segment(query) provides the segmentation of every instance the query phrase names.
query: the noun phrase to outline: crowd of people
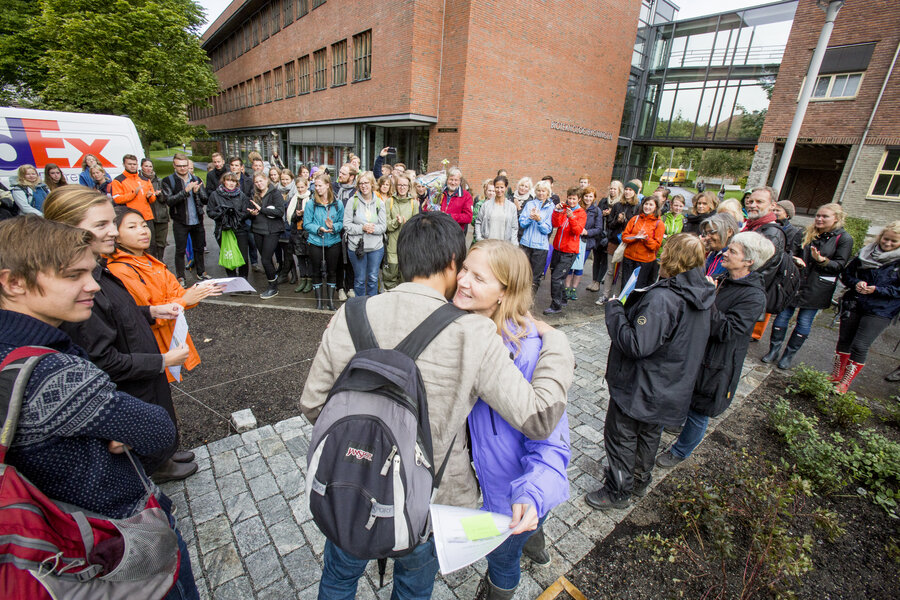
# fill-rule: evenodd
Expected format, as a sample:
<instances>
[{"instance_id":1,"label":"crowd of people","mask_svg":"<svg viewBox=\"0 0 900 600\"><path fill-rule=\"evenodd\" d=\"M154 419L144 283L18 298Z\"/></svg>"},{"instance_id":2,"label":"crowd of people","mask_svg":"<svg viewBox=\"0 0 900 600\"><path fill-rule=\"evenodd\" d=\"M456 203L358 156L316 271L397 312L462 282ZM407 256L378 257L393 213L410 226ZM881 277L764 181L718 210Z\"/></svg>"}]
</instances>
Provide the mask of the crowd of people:
<instances>
[{"instance_id":1,"label":"crowd of people","mask_svg":"<svg viewBox=\"0 0 900 600\"><path fill-rule=\"evenodd\" d=\"M550 302L543 314L557 314L577 300L588 257L593 259L587 291L599 294L610 342L606 376L610 395L603 440L607 461L603 486L584 497L596 509L623 508L648 492L654 467L671 467L688 458L704 437L710 418L723 414L733 399L750 342L762 334L774 313L766 361L788 369L811 332L816 312L829 307L840 281L847 289L840 301L840 330L831 381L844 393L864 367L870 346L900 312L900 220L889 224L855 256L840 204L821 205L808 228L793 226L794 206L769 187L756 188L740 202L703 192L689 199L661 187L643 196L641 181L611 182L604 196L583 176L560 196L553 192L554 178L521 178L512 186L504 169L472 191L459 169L451 167L437 190L402 164L386 165L387 147L367 172L354 155L338 169L335 182L324 168L291 173L278 158L251 154L247 173L242 159L214 154L205 182L195 175L188 155L173 156L174 174L159 180L150 161L124 156L125 172L112 179L90 154L78 185L66 184L59 167L47 165L43 183L35 167L22 165L0 227L0 359L21 346L46 346L55 352L42 360L27 384L25 410L6 460L55 499L116 519L134 515L148 486L191 476L197 469L192 452L179 449L178 421L169 385L201 362L190 336L173 346L174 323L181 313L223 289L206 281L204 216L213 221L222 266L234 277L261 267L268 283L260 298L273 298L287 281L300 293L314 293L317 309L337 311L315 357L300 400L303 413L314 423L359 344L343 303L356 296L371 316L371 333L379 344L392 348L448 300L463 313L424 347L418 367L428 400L434 460L447 465L433 501L509 514L513 535L491 553L478 598L509 599L516 593L522 555L541 565L550 561L541 527L549 512L568 499L567 468L571 454L565 403L575 364L564 335L533 316L534 297L549 272ZM359 548L342 548L328 538L320 587L321 598L352 598L368 561ZM410 553L395 558L394 586L409 598L430 598L438 566L427 530ZM170 500L151 487L179 540L181 568L168 598L198 598L187 551L175 524ZM163 263L170 222L175 242L174 273ZM374 449L374 463L388 465L397 448ZM679 434L672 446L659 453L663 427ZM186 286L189 245L196 283ZM306 482L324 496L327 482ZM64 403L72 420L57 418ZM634 274L634 290L623 287Z\"/></svg>"}]
</instances>

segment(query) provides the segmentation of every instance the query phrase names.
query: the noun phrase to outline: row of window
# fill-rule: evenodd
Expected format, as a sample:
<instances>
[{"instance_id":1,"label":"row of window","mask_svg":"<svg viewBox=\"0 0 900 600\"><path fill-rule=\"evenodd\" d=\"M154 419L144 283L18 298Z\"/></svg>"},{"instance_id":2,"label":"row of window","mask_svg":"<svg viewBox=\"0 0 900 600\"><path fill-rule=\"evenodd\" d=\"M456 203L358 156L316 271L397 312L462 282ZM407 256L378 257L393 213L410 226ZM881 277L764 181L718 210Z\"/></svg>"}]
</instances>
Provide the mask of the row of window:
<instances>
[{"instance_id":1,"label":"row of window","mask_svg":"<svg viewBox=\"0 0 900 600\"><path fill-rule=\"evenodd\" d=\"M296 20L300 19L314 9L324 4L326 0L271 0L246 20L245 24L209 53L213 70L218 70L280 31L283 27L287 27Z\"/></svg>"},{"instance_id":2,"label":"row of window","mask_svg":"<svg viewBox=\"0 0 900 600\"><path fill-rule=\"evenodd\" d=\"M328 84L327 48L322 48L306 55L224 90L208 101L211 106L206 108L192 107L190 111L190 119L200 119L208 117L326 89ZM353 82L363 81L371 78L372 30L353 35ZM341 40L331 45L331 87L341 86L347 84L348 58L348 40Z\"/></svg>"}]
</instances>

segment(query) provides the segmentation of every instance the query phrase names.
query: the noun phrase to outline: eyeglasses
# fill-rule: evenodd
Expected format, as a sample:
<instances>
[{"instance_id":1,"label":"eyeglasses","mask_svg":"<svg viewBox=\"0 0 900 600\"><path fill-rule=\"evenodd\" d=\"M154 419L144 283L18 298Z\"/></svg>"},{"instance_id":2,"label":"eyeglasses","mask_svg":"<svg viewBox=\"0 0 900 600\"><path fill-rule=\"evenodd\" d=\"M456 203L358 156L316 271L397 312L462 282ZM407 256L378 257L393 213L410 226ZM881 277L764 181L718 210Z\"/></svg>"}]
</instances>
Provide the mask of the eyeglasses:
<instances>
[{"instance_id":1,"label":"eyeglasses","mask_svg":"<svg viewBox=\"0 0 900 600\"><path fill-rule=\"evenodd\" d=\"M713 235L717 234L717 230L709 230L704 232L700 232L699 236L702 237L709 237Z\"/></svg>"}]
</instances>

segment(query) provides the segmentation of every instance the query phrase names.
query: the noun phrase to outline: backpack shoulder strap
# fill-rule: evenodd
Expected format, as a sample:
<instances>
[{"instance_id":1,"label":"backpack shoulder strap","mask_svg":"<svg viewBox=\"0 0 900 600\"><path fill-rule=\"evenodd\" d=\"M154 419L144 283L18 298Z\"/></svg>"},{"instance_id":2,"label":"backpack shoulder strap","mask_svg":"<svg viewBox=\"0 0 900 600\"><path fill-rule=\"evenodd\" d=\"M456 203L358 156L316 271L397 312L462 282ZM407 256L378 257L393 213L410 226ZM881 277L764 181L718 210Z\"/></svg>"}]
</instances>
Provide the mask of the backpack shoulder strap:
<instances>
[{"instance_id":1,"label":"backpack shoulder strap","mask_svg":"<svg viewBox=\"0 0 900 600\"><path fill-rule=\"evenodd\" d=\"M33 346L19 347L10 352L0 364L0 422L3 426L0 430L0 463L5 462L6 453L13 439L24 399L25 391L29 379L36 366L43 356L57 352L48 348Z\"/></svg>"},{"instance_id":2,"label":"backpack shoulder strap","mask_svg":"<svg viewBox=\"0 0 900 600\"><path fill-rule=\"evenodd\" d=\"M421 353L442 330L466 312L448 302L432 313L397 345L395 349L416 360Z\"/></svg>"},{"instance_id":3,"label":"backpack shoulder strap","mask_svg":"<svg viewBox=\"0 0 900 600\"><path fill-rule=\"evenodd\" d=\"M369 296L362 296L350 299L345 303L346 319L350 335L353 341L356 352L379 347L378 343L370 324L365 307Z\"/></svg>"}]
</instances>

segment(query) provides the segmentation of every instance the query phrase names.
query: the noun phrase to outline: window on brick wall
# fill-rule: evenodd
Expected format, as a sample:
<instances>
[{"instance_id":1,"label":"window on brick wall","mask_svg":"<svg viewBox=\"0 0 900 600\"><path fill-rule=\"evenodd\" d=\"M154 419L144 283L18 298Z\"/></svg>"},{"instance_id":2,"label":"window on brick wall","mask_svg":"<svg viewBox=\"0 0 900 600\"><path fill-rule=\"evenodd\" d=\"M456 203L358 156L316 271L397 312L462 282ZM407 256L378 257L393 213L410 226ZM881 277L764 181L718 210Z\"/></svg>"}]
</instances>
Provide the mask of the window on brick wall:
<instances>
[{"instance_id":1,"label":"window on brick wall","mask_svg":"<svg viewBox=\"0 0 900 600\"><path fill-rule=\"evenodd\" d=\"M295 82L295 65L294 61L284 64L285 82L285 98L289 98L295 96L296 91Z\"/></svg>"},{"instance_id":2,"label":"window on brick wall","mask_svg":"<svg viewBox=\"0 0 900 600\"><path fill-rule=\"evenodd\" d=\"M306 15L309 11L309 0L298 0L298 19Z\"/></svg>"},{"instance_id":3,"label":"window on brick wall","mask_svg":"<svg viewBox=\"0 0 900 600\"><path fill-rule=\"evenodd\" d=\"M254 47L259 44L260 24L259 14L258 13L251 18L252 40L252 44Z\"/></svg>"},{"instance_id":4,"label":"window on brick wall","mask_svg":"<svg viewBox=\"0 0 900 600\"><path fill-rule=\"evenodd\" d=\"M274 100L278 101L283 99L283 71L282 67L278 67L273 70L274 84Z\"/></svg>"},{"instance_id":5,"label":"window on brick wall","mask_svg":"<svg viewBox=\"0 0 900 600\"><path fill-rule=\"evenodd\" d=\"M272 101L272 73L273 72L269 71L263 74L264 86L264 94L265 102L267 103Z\"/></svg>"},{"instance_id":6,"label":"window on brick wall","mask_svg":"<svg viewBox=\"0 0 900 600\"><path fill-rule=\"evenodd\" d=\"M812 100L825 100L848 99L855 98L859 90L861 82L863 78L863 72L851 73L825 75L818 76L812 95Z\"/></svg>"},{"instance_id":7,"label":"window on brick wall","mask_svg":"<svg viewBox=\"0 0 900 600\"><path fill-rule=\"evenodd\" d=\"M314 9L324 4L326 0L312 0L312 8Z\"/></svg>"},{"instance_id":8,"label":"window on brick wall","mask_svg":"<svg viewBox=\"0 0 900 600\"><path fill-rule=\"evenodd\" d=\"M294 10L295 0L283 0L283 26L286 27L292 23L294 19Z\"/></svg>"},{"instance_id":9,"label":"window on brick wall","mask_svg":"<svg viewBox=\"0 0 900 600\"><path fill-rule=\"evenodd\" d=\"M282 10L281 8L282 0L273 0L270 7L271 25L271 33L273 35L281 30ZM289 3L293 0L285 0L286 3Z\"/></svg>"},{"instance_id":10,"label":"window on brick wall","mask_svg":"<svg viewBox=\"0 0 900 600\"><path fill-rule=\"evenodd\" d=\"M243 37L244 53L248 52L252 48L251 33L251 28L249 24L246 24L242 27Z\"/></svg>"},{"instance_id":11,"label":"window on brick wall","mask_svg":"<svg viewBox=\"0 0 900 600\"><path fill-rule=\"evenodd\" d=\"M310 93L310 59L309 55L298 58L298 95Z\"/></svg>"},{"instance_id":12,"label":"window on brick wall","mask_svg":"<svg viewBox=\"0 0 900 600\"><path fill-rule=\"evenodd\" d=\"M256 76L254 80L255 84L255 104L259 105L263 103L263 80L262 76Z\"/></svg>"},{"instance_id":13,"label":"window on brick wall","mask_svg":"<svg viewBox=\"0 0 900 600\"><path fill-rule=\"evenodd\" d=\"M260 27L260 38L261 42L268 39L270 31L270 6L266 5L259 11Z\"/></svg>"},{"instance_id":14,"label":"window on brick wall","mask_svg":"<svg viewBox=\"0 0 900 600\"><path fill-rule=\"evenodd\" d=\"M338 86L346 84L347 68L347 43L345 39L332 45L331 49L332 61L332 86Z\"/></svg>"},{"instance_id":15,"label":"window on brick wall","mask_svg":"<svg viewBox=\"0 0 900 600\"><path fill-rule=\"evenodd\" d=\"M879 169L876 173L868 195L870 197L893 200L900 200L900 147L889 147L885 152L880 163Z\"/></svg>"},{"instance_id":16,"label":"window on brick wall","mask_svg":"<svg viewBox=\"0 0 900 600\"><path fill-rule=\"evenodd\" d=\"M326 88L327 82L326 59L326 49L324 48L314 52L313 56L314 58L314 91L322 90Z\"/></svg>"},{"instance_id":17,"label":"window on brick wall","mask_svg":"<svg viewBox=\"0 0 900 600\"><path fill-rule=\"evenodd\" d=\"M353 64L354 69L353 78L353 82L366 80L371 77L371 61L372 39L372 31L369 30L353 36L354 55Z\"/></svg>"},{"instance_id":18,"label":"window on brick wall","mask_svg":"<svg viewBox=\"0 0 900 600\"><path fill-rule=\"evenodd\" d=\"M254 82L252 78L246 82L246 96L247 100L246 103L246 107L250 107L255 105L255 97Z\"/></svg>"}]
</instances>

